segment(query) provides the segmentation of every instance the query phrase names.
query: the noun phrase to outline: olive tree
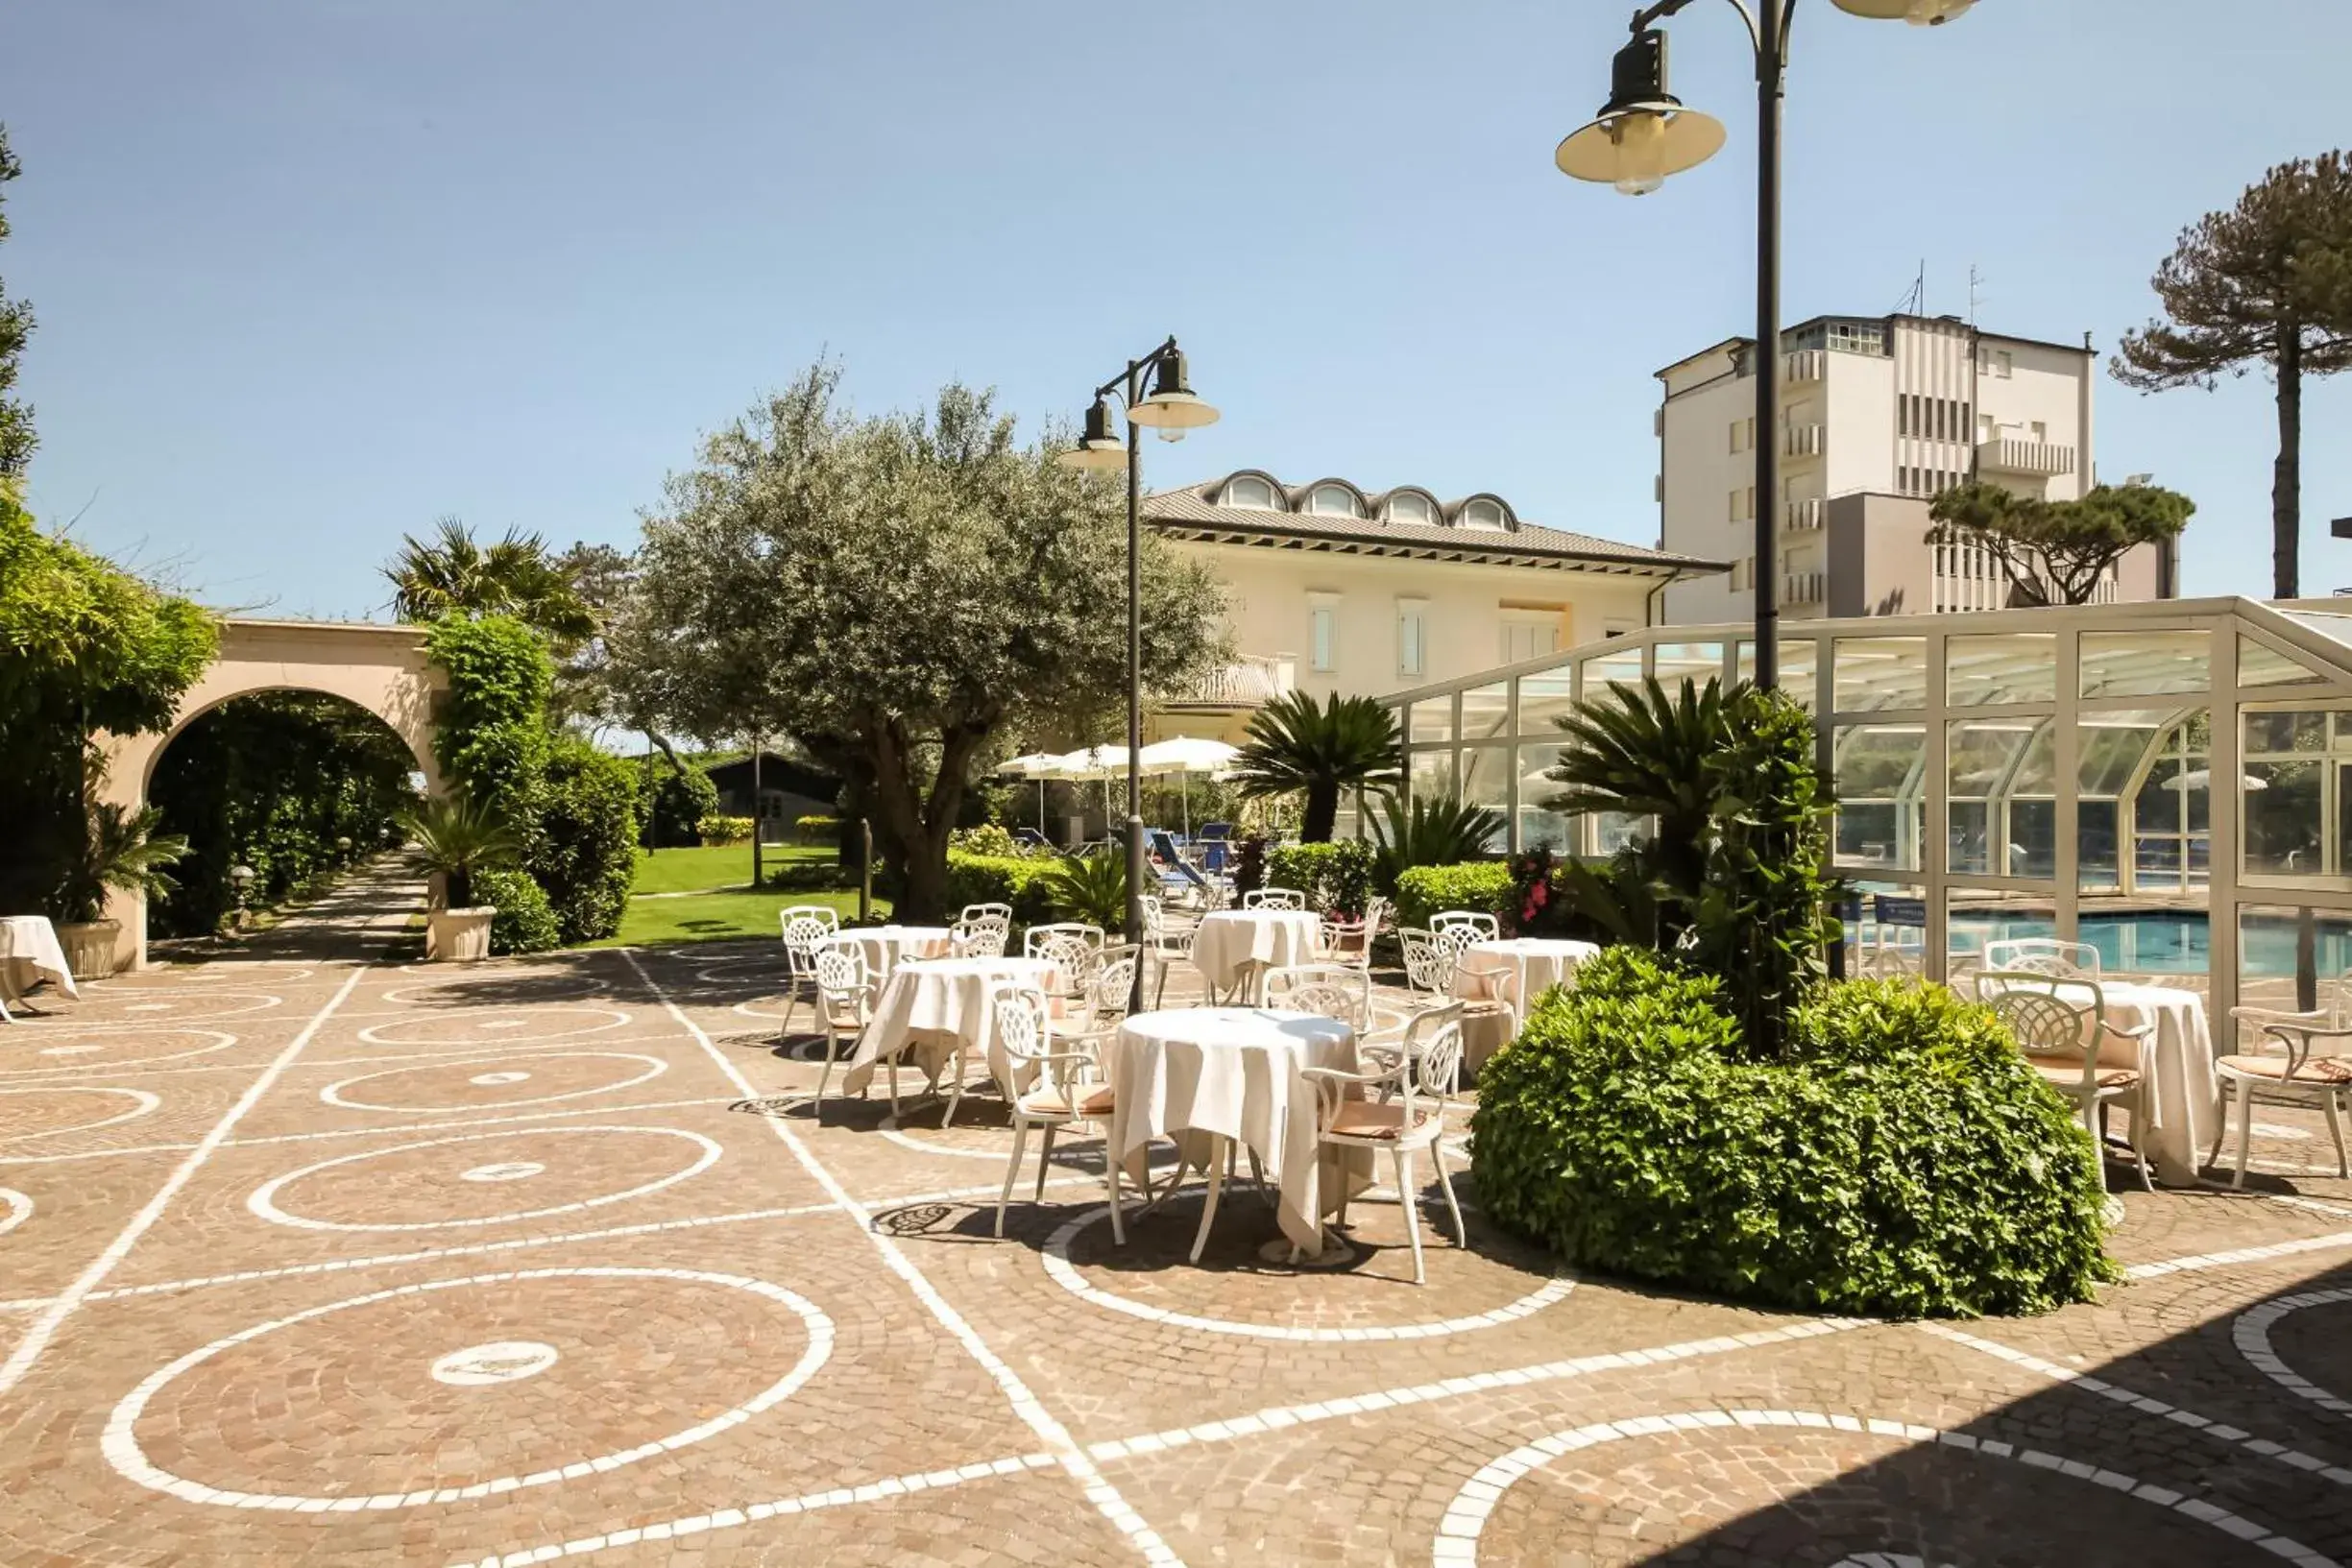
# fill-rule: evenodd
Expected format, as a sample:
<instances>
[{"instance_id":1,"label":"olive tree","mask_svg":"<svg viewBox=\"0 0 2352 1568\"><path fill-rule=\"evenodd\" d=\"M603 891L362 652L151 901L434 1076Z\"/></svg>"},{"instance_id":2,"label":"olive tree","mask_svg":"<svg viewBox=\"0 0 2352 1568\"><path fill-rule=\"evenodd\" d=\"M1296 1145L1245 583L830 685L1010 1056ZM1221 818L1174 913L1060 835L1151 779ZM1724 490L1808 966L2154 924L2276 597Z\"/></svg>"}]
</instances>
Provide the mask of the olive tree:
<instances>
[{"instance_id":1,"label":"olive tree","mask_svg":"<svg viewBox=\"0 0 2352 1568\"><path fill-rule=\"evenodd\" d=\"M900 883L903 912L934 918L944 909L948 836L974 778L1021 736L1087 734L1120 707L1126 687L1126 536L1119 486L1058 466L1055 442L1022 446L987 393L949 384L930 411L860 418L837 401L838 368L822 363L705 441L697 465L669 478L665 505L646 519L633 584L605 636L612 688L637 717L710 741L755 732L788 736L845 773ZM1189 682L1224 655L1215 580L1147 536L1143 551L1143 677L1149 689Z\"/></svg>"}]
</instances>

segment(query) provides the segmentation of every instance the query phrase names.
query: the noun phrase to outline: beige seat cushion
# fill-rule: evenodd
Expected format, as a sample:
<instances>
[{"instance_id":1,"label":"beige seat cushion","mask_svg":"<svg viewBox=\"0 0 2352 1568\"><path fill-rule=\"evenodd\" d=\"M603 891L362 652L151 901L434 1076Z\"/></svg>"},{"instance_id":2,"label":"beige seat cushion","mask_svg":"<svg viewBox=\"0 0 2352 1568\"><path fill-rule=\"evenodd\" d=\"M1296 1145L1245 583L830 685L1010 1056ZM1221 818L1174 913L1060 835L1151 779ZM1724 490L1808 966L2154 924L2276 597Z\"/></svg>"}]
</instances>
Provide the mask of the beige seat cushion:
<instances>
[{"instance_id":1,"label":"beige seat cushion","mask_svg":"<svg viewBox=\"0 0 2352 1568\"><path fill-rule=\"evenodd\" d=\"M1021 1097L1019 1106L1026 1112L1048 1116L1072 1116L1067 1096L1060 1089L1048 1087L1034 1090ZM1112 1113L1115 1103L1114 1091L1108 1086L1079 1085L1082 1096L1076 1115L1086 1118L1107 1117Z\"/></svg>"},{"instance_id":2,"label":"beige seat cushion","mask_svg":"<svg viewBox=\"0 0 2352 1568\"><path fill-rule=\"evenodd\" d=\"M1401 1102L1349 1100L1342 1103L1328 1130L1333 1135L1354 1138L1395 1139L1402 1135L1404 1128L1404 1108ZM1425 1125L1438 1112L1434 1105L1416 1105L1414 1127Z\"/></svg>"},{"instance_id":3,"label":"beige seat cushion","mask_svg":"<svg viewBox=\"0 0 2352 1568\"><path fill-rule=\"evenodd\" d=\"M2084 1068L2080 1057L2026 1056L2028 1065L2054 1086L2069 1091L2080 1089L2083 1079ZM2131 1087L2140 1080L2137 1069L2113 1067L2102 1063L2097 1072L2097 1084L2099 1089L2120 1089Z\"/></svg>"},{"instance_id":4,"label":"beige seat cushion","mask_svg":"<svg viewBox=\"0 0 2352 1568\"><path fill-rule=\"evenodd\" d=\"M2340 1057L2314 1057L2305 1059L2291 1080L2298 1085L2352 1085L2352 1059ZM2282 1056L2257 1055L2230 1055L2219 1059L2217 1068L2243 1077L2287 1081L2289 1058Z\"/></svg>"}]
</instances>

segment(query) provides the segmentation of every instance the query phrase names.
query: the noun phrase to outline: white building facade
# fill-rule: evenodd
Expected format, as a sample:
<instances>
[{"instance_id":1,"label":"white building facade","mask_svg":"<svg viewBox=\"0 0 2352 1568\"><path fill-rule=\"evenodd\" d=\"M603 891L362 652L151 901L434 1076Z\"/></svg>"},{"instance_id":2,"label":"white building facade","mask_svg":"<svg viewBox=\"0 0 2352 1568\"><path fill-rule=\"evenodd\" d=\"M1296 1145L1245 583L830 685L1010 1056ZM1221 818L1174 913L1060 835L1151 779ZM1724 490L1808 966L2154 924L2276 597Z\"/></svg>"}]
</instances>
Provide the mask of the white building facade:
<instances>
[{"instance_id":1,"label":"white building facade","mask_svg":"<svg viewBox=\"0 0 2352 1568\"><path fill-rule=\"evenodd\" d=\"M2079 498L2094 483L2096 352L2090 349L1984 332L1955 318L1896 315L1881 318L1822 317L1786 330L1776 367L1782 378L1782 429L1755 429L1754 340L1723 342L1658 373L1664 393L1658 416L1662 547L1731 562L1727 575L1677 585L1666 595L1668 618L1678 624L1735 620L1754 615L1756 508L1778 504L1779 603L1790 617L1974 611L2005 607L2008 588L1997 565L1979 551L1928 544L1928 504L1943 491L1976 478L2050 501ZM2127 556L2099 595L2102 602L2158 598L2163 567L2152 547ZM1756 493L1756 444L1772 438L1781 450L1780 496Z\"/></svg>"}]
</instances>

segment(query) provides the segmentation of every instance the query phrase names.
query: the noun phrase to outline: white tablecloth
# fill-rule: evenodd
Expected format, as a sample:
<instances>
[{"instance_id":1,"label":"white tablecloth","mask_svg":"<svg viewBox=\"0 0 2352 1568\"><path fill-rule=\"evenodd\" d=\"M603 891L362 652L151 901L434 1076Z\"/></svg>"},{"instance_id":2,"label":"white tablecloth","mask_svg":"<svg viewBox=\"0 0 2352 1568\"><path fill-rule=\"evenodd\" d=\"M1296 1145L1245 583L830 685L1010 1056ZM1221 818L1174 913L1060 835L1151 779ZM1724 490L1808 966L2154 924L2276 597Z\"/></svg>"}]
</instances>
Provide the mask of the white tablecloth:
<instances>
[{"instance_id":1,"label":"white tablecloth","mask_svg":"<svg viewBox=\"0 0 2352 1568\"><path fill-rule=\"evenodd\" d=\"M2221 1104L2205 1001L2197 992L2129 981L2103 981L2100 986L2110 1022L2129 1028L2152 1022L2151 1050L2154 1082L2145 1088L2153 1105L2142 1148L2154 1161L2160 1178L2170 1184L2191 1185L2219 1125ZM2103 1048L2102 1058L2115 1054L2116 1044ZM2117 1059L2111 1065L2138 1066L2134 1060Z\"/></svg>"},{"instance_id":2,"label":"white tablecloth","mask_svg":"<svg viewBox=\"0 0 2352 1568\"><path fill-rule=\"evenodd\" d=\"M859 1039L843 1081L845 1095L863 1094L878 1064L914 1049L916 1062L934 1082L959 1044L970 1052L984 1051L991 1072L1001 1085L1009 1085L1009 1064L994 1039L990 1001L993 992L1006 984L1050 991L1055 967L1044 959L1008 957L915 960L901 963L882 989L871 1019Z\"/></svg>"},{"instance_id":3,"label":"white tablecloth","mask_svg":"<svg viewBox=\"0 0 2352 1568\"><path fill-rule=\"evenodd\" d=\"M844 929L835 942L856 945L862 952L869 975L878 980L885 980L908 960L946 956L953 935L947 928L887 925L883 927Z\"/></svg>"},{"instance_id":4,"label":"white tablecloth","mask_svg":"<svg viewBox=\"0 0 2352 1568\"><path fill-rule=\"evenodd\" d=\"M1463 1000L1506 999L1523 1014L1546 989L1570 979L1577 966L1599 952L1595 944L1564 939L1512 938L1477 942L1465 949L1457 961L1453 981L1453 993Z\"/></svg>"},{"instance_id":5,"label":"white tablecloth","mask_svg":"<svg viewBox=\"0 0 2352 1568\"><path fill-rule=\"evenodd\" d=\"M0 918L0 999L12 1001L39 979L49 979L67 997L78 999L78 991L50 919L36 914Z\"/></svg>"},{"instance_id":6,"label":"white tablecloth","mask_svg":"<svg viewBox=\"0 0 2352 1568\"><path fill-rule=\"evenodd\" d=\"M1314 1088L1298 1074L1309 1066L1359 1071L1353 1030L1342 1021L1275 1009L1201 1007L1138 1014L1124 1023L1109 1045L1106 1073L1115 1091L1115 1112L1109 1133L1112 1154L1140 1177L1151 1139L1188 1132L1221 1135L1248 1146L1278 1182L1278 1219L1284 1235L1299 1247L1316 1248L1321 1241L1321 1218L1370 1181L1370 1151L1321 1148L1316 1136Z\"/></svg>"},{"instance_id":7,"label":"white tablecloth","mask_svg":"<svg viewBox=\"0 0 2352 1568\"><path fill-rule=\"evenodd\" d=\"M1312 912L1245 909L1211 911L1200 918L1192 947L1192 959L1211 986L1223 992L1246 977L1250 965L1259 970L1315 962L1320 936L1321 919Z\"/></svg>"}]
</instances>

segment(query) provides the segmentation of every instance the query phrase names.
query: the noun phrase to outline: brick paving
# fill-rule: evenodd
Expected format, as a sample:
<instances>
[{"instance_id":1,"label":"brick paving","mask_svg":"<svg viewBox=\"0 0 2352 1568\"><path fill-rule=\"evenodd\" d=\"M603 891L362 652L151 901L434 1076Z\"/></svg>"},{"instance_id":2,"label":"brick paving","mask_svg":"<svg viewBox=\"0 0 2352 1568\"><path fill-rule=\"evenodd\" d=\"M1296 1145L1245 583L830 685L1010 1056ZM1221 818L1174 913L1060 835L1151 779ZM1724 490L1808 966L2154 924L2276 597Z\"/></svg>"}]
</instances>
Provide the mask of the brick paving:
<instances>
[{"instance_id":1,"label":"brick paving","mask_svg":"<svg viewBox=\"0 0 2352 1568\"><path fill-rule=\"evenodd\" d=\"M0 1038L0 1564L733 1563L1796 1563L1855 1567L2352 1562L2352 1184L2336 1179L2319 1119L2266 1109L2247 1192L2125 1192L2114 1248L2135 1276L2097 1303L2031 1319L1928 1325L1805 1318L1566 1273L1471 1217L1467 1251L1427 1229L1429 1284L1417 1290L1393 1193L1351 1209L1355 1264L1328 1273L1261 1264L1273 1216L1243 1191L1230 1195L1200 1266L1185 1262L1200 1200L1187 1192L1110 1243L1090 1140L1065 1142L1043 1205L1015 1204L1004 1241L990 1233L1009 1137L1001 1106L978 1097L942 1131L936 1105L808 1104L818 1068L777 1043L781 966L764 947L580 954L451 972L316 956L173 968L103 985Z\"/></svg>"}]
</instances>

